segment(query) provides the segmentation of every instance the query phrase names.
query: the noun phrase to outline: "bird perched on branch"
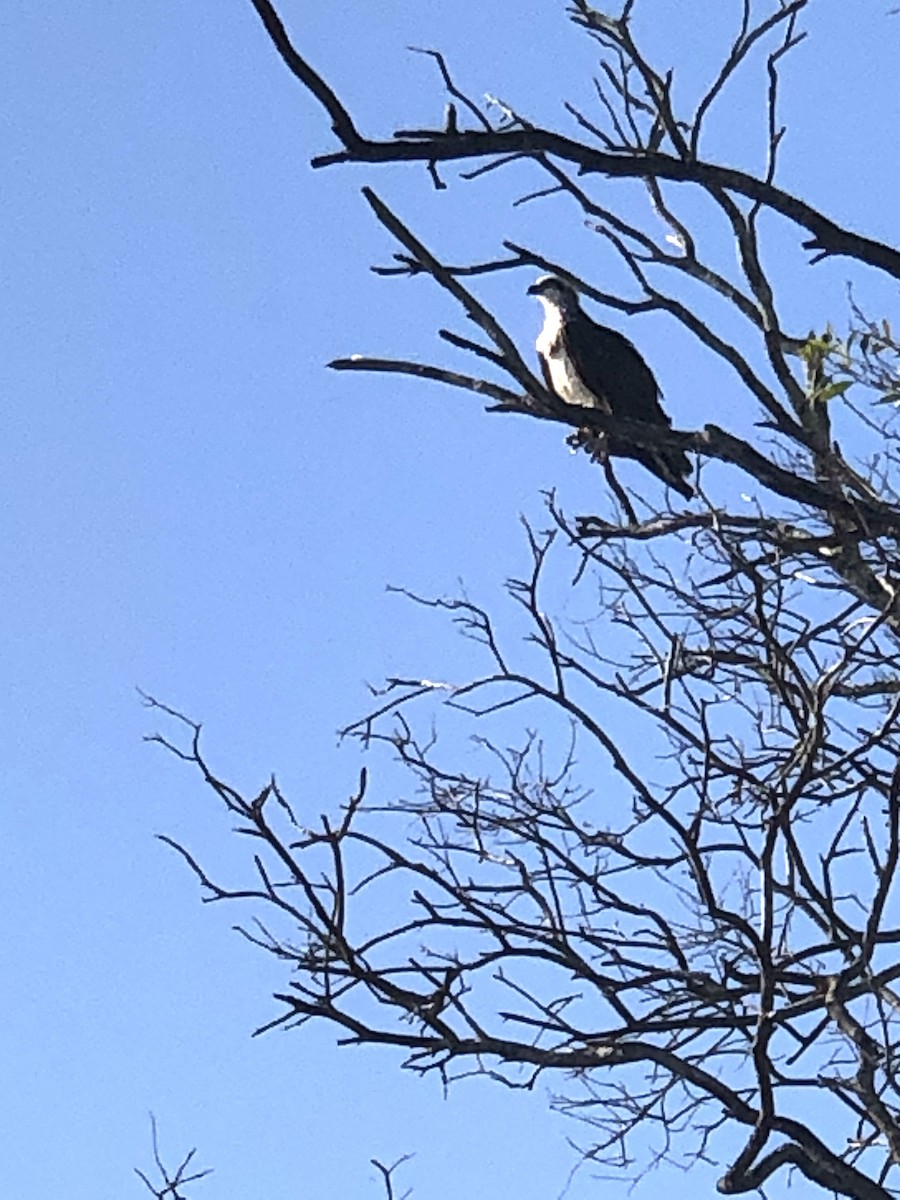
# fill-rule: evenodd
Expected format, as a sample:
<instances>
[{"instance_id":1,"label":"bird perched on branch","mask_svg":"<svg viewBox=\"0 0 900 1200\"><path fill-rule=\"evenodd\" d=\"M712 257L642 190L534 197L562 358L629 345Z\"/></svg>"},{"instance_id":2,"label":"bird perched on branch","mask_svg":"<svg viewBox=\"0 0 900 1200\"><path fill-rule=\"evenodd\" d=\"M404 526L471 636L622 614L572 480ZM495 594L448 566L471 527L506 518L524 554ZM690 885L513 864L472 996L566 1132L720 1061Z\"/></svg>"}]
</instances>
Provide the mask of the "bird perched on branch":
<instances>
[{"instance_id":1,"label":"bird perched on branch","mask_svg":"<svg viewBox=\"0 0 900 1200\"><path fill-rule=\"evenodd\" d=\"M666 429L671 428L671 421L660 405L660 391L652 372L631 342L620 333L597 324L582 310L575 287L558 277L545 274L528 288L528 294L537 296L544 308L545 321L536 343L546 387L568 404L597 409L613 416ZM691 465L685 453L677 448L645 448L607 436L601 439L605 453L623 453L639 462L665 483L689 499L695 494L685 478L691 471Z\"/></svg>"}]
</instances>

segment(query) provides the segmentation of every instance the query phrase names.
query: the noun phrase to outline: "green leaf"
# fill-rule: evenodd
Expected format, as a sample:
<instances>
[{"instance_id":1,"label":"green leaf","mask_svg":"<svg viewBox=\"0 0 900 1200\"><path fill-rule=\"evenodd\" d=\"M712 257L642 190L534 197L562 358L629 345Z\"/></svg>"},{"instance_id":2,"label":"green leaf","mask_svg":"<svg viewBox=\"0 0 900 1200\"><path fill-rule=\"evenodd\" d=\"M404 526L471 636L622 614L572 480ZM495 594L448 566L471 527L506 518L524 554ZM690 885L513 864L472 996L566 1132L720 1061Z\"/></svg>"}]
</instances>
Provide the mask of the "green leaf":
<instances>
[{"instance_id":1,"label":"green leaf","mask_svg":"<svg viewBox=\"0 0 900 1200\"><path fill-rule=\"evenodd\" d=\"M853 380L844 380L831 383L816 394L814 398L815 402L826 402L836 397L844 394L852 384Z\"/></svg>"}]
</instances>

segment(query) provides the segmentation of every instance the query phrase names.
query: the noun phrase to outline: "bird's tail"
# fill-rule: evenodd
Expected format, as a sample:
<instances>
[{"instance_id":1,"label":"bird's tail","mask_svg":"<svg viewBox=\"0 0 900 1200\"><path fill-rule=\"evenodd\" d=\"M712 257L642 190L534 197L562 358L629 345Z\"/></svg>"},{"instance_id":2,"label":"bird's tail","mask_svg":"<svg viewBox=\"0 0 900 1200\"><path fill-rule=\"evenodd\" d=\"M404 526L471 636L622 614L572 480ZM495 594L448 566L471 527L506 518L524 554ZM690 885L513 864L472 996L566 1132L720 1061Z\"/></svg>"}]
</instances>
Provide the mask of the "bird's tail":
<instances>
[{"instance_id":1,"label":"bird's tail","mask_svg":"<svg viewBox=\"0 0 900 1200\"><path fill-rule=\"evenodd\" d=\"M691 463L686 454L678 449L655 450L645 449L635 450L631 452L634 458L665 483L687 499L694 498L694 490L686 480L692 471Z\"/></svg>"}]
</instances>

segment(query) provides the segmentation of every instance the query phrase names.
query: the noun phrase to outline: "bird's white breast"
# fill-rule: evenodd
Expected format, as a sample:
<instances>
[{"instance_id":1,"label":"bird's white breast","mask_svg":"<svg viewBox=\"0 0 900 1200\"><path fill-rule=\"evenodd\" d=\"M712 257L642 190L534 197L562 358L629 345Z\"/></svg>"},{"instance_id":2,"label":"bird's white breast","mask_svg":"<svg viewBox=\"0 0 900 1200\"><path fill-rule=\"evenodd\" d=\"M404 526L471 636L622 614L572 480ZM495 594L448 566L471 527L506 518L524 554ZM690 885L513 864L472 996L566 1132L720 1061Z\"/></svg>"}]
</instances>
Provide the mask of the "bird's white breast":
<instances>
[{"instance_id":1,"label":"bird's white breast","mask_svg":"<svg viewBox=\"0 0 900 1200\"><path fill-rule=\"evenodd\" d=\"M557 306L545 303L545 322L535 343L538 354L546 361L553 390L566 403L596 408L608 408L593 392L586 388L578 375L566 350L563 332L563 314Z\"/></svg>"}]
</instances>

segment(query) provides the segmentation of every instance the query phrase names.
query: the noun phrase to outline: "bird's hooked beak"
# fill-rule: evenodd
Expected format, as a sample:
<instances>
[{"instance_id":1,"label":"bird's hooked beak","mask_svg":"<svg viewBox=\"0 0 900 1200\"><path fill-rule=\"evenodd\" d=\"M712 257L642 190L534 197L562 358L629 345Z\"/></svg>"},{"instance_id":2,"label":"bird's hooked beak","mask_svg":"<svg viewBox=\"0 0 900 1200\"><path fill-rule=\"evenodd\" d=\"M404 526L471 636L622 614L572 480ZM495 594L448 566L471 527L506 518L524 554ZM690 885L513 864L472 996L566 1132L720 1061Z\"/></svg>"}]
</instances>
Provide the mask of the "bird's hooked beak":
<instances>
[{"instance_id":1,"label":"bird's hooked beak","mask_svg":"<svg viewBox=\"0 0 900 1200\"><path fill-rule=\"evenodd\" d=\"M577 297L574 289L565 281L555 275L544 275L535 280L526 290L527 294L536 297L548 306L562 308L577 308Z\"/></svg>"}]
</instances>

